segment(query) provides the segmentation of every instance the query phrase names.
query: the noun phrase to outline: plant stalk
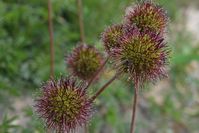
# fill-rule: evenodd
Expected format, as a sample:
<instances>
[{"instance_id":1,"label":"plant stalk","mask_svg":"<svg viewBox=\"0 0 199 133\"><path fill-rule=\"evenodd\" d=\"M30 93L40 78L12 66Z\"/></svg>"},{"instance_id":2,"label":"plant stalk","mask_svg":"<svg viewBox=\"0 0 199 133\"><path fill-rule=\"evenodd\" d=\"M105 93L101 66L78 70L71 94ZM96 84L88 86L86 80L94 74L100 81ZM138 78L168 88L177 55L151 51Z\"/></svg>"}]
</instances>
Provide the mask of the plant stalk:
<instances>
[{"instance_id":1,"label":"plant stalk","mask_svg":"<svg viewBox=\"0 0 199 133\"><path fill-rule=\"evenodd\" d=\"M87 84L86 89L89 88L89 87L99 74L101 72L108 61L109 59L109 55L103 63L98 69L95 73L93 77L89 80L88 85Z\"/></svg>"},{"instance_id":2,"label":"plant stalk","mask_svg":"<svg viewBox=\"0 0 199 133\"><path fill-rule=\"evenodd\" d=\"M79 23L80 33L80 38L82 43L86 42L85 41L84 25L83 18L83 9L82 0L77 0L78 12Z\"/></svg>"},{"instance_id":3,"label":"plant stalk","mask_svg":"<svg viewBox=\"0 0 199 133\"><path fill-rule=\"evenodd\" d=\"M96 94L91 97L91 102L93 102L105 89L118 77L119 73L116 73L111 79L98 90Z\"/></svg>"},{"instance_id":4,"label":"plant stalk","mask_svg":"<svg viewBox=\"0 0 199 133\"><path fill-rule=\"evenodd\" d=\"M48 0L48 28L49 32L50 44L50 77L53 78L54 78L54 42L53 29L52 14L52 7L51 0Z\"/></svg>"},{"instance_id":5,"label":"plant stalk","mask_svg":"<svg viewBox=\"0 0 199 133\"><path fill-rule=\"evenodd\" d=\"M135 131L135 127L136 117L136 113L138 101L138 92L139 86L139 82L136 78L134 85L134 98L133 102L132 115L131 124L130 133L134 133Z\"/></svg>"},{"instance_id":6,"label":"plant stalk","mask_svg":"<svg viewBox=\"0 0 199 133\"><path fill-rule=\"evenodd\" d=\"M85 43L85 36L84 29L83 14L83 9L82 0L77 0L78 15L79 22L80 36L81 43ZM85 125L84 130L85 133L88 133L88 127L89 126Z\"/></svg>"}]
</instances>

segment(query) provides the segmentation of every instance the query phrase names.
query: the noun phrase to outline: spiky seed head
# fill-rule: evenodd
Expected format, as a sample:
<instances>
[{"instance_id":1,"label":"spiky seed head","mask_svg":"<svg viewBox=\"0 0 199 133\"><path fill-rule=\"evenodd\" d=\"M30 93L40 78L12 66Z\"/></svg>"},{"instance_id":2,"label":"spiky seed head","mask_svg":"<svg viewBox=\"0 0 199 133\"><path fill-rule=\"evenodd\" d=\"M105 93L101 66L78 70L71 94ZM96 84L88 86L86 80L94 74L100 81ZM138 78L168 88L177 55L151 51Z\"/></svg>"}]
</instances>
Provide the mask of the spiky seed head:
<instances>
[{"instance_id":1,"label":"spiky seed head","mask_svg":"<svg viewBox=\"0 0 199 133\"><path fill-rule=\"evenodd\" d=\"M144 2L138 3L137 5L129 7L126 13L125 18L126 23L130 24L134 24L142 31L148 29L153 31L154 32L164 33L168 23L168 19L166 11L161 7L157 5L156 5L151 1L146 1Z\"/></svg>"},{"instance_id":2,"label":"spiky seed head","mask_svg":"<svg viewBox=\"0 0 199 133\"><path fill-rule=\"evenodd\" d=\"M35 106L37 114L43 119L46 124L47 127L54 130L58 132L68 132L75 131L75 129L79 126L85 125L91 117L92 113L92 104L88 98L87 93L85 89L85 83L83 82L77 82L77 80L73 77L69 77L65 78L62 78L58 80L51 80L44 84L41 90L41 95L36 98L35 102Z\"/></svg>"},{"instance_id":3,"label":"spiky seed head","mask_svg":"<svg viewBox=\"0 0 199 133\"><path fill-rule=\"evenodd\" d=\"M99 52L95 47L84 44L80 44L82 45L77 46L67 58L67 63L69 68L72 72L72 73L78 77L83 80L89 80L95 73L99 68L103 62L103 58L101 54Z\"/></svg>"},{"instance_id":4,"label":"spiky seed head","mask_svg":"<svg viewBox=\"0 0 199 133\"><path fill-rule=\"evenodd\" d=\"M101 39L102 37L102 41L104 45L106 52L109 53L111 49L118 47L120 47L120 45L119 41L120 37L124 34L124 29L123 31L124 26L121 24L116 24L118 25L114 25L110 26L107 28L105 30L102 34Z\"/></svg>"},{"instance_id":5,"label":"spiky seed head","mask_svg":"<svg viewBox=\"0 0 199 133\"><path fill-rule=\"evenodd\" d=\"M155 79L160 78L164 76L166 76L166 71L165 67L168 63L168 55L170 50L169 50L164 41L163 37L159 34L151 32L147 30L142 32L135 32L135 30L131 32L130 32L126 35L124 35L120 42L121 43L121 47L119 48L115 48L111 53L112 56L115 60L115 65L118 70L118 71L123 72L130 74L130 76L134 81L136 80L140 82L151 81L155 81Z\"/></svg>"}]
</instances>

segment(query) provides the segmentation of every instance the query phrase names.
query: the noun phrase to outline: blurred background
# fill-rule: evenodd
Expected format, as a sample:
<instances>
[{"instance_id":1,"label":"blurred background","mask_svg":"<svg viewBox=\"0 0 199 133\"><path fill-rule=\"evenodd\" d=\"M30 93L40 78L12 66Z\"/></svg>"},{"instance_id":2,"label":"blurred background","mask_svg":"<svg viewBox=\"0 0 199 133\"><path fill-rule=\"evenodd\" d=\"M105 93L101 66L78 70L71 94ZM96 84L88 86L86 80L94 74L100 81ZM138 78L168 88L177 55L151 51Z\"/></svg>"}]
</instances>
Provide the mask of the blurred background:
<instances>
[{"instance_id":1,"label":"blurred background","mask_svg":"<svg viewBox=\"0 0 199 133\"><path fill-rule=\"evenodd\" d=\"M41 84L45 81L49 79L50 71L50 64L48 26L48 13L46 0L1 0L0 3L0 133L42 133L46 132L41 121L37 118L32 109L34 94L38 91ZM199 133L199 0L155 0L167 10L170 18L170 22L168 34L168 42L173 51L169 71L169 78L162 80L155 85L148 85L140 93L136 127L136 133ZM116 81L100 96L96 102L96 112L89 125L89 133L129 133L133 91L132 85L122 79ZM80 39L77 10L77 4L76 0L52 0L55 43L55 76L58 77L62 74L65 75L68 73L66 68L65 57L77 43ZM116 23L121 23L126 7L132 4L134 0L83 0L83 9L86 43L94 45L102 51L104 50L100 39L100 33L109 25ZM112 69L107 69L100 81L91 87L93 92L105 83L114 73Z\"/></svg>"}]
</instances>

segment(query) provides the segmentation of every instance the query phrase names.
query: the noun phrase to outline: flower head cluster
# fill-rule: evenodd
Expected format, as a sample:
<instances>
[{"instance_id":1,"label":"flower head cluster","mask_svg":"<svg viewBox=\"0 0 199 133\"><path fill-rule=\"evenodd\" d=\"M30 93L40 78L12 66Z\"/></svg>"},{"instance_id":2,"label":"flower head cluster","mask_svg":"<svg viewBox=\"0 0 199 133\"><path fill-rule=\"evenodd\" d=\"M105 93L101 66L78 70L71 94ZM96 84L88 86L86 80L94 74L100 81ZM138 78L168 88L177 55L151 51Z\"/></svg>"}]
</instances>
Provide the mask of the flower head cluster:
<instances>
[{"instance_id":1,"label":"flower head cluster","mask_svg":"<svg viewBox=\"0 0 199 133\"><path fill-rule=\"evenodd\" d=\"M157 5L156 5L150 1L147 1L140 3L135 6L133 6L129 7L125 16L126 17L125 19L126 23L131 24L129 25L135 24L140 30L144 30L148 29L153 31L154 32L164 32L166 27L167 27L168 19L167 14L164 9Z\"/></svg>"},{"instance_id":2,"label":"flower head cluster","mask_svg":"<svg viewBox=\"0 0 199 133\"><path fill-rule=\"evenodd\" d=\"M42 87L41 94L35 101L36 101L35 105L36 111L39 115L45 122L47 127L57 131L58 132L68 132L73 131L79 126L85 125L91 116L92 112L92 104L88 98L85 88L85 83L81 82L78 83L75 78L71 77L66 77L68 78L61 78L59 81L51 80L48 82Z\"/></svg>"},{"instance_id":3,"label":"flower head cluster","mask_svg":"<svg viewBox=\"0 0 199 133\"><path fill-rule=\"evenodd\" d=\"M120 46L119 40L120 38L124 33L124 25L120 24L116 25L113 25L108 27L102 34L102 40L104 44L105 48L105 49L108 53L114 48L116 48Z\"/></svg>"},{"instance_id":4,"label":"flower head cluster","mask_svg":"<svg viewBox=\"0 0 199 133\"><path fill-rule=\"evenodd\" d=\"M131 30L127 35L123 36L123 37L120 42L120 48L115 48L111 53L111 54L115 61L116 67L121 72L129 73L131 78L135 80L139 80L139 82L150 81L148 80L152 81L158 78L166 75L165 66L168 62L167 58L169 51L163 38L160 34L151 32L149 31L140 32L135 30Z\"/></svg>"},{"instance_id":5,"label":"flower head cluster","mask_svg":"<svg viewBox=\"0 0 199 133\"><path fill-rule=\"evenodd\" d=\"M87 95L86 89L95 77L102 69L108 59L103 64L103 60L102 56L95 47L84 44L78 45L67 58L67 64L70 69L72 74L85 81L77 82L77 80L73 77L62 78L58 80L51 80L44 84L41 90L41 94L36 98L35 103L36 111L45 122L47 127L57 131L58 132L74 132L77 127L87 124L93 113L93 101L120 73L127 73L130 78L137 84L143 85L144 82L149 81L154 81L159 78L166 76L166 66L168 63L169 49L165 40L164 35L167 27L168 19L164 10L150 1L146 1L131 7L130 7L128 12L126 13L124 23L108 27L102 34L102 40L106 51L113 60L114 66L117 70L116 75L101 88L93 97L89 98ZM89 81L88 85L84 82Z\"/></svg>"},{"instance_id":6,"label":"flower head cluster","mask_svg":"<svg viewBox=\"0 0 199 133\"><path fill-rule=\"evenodd\" d=\"M95 47L83 44L78 46L73 50L73 52L68 56L67 61L68 67L69 67L73 74L84 80L89 80L95 73L99 68L103 62L103 59L101 55Z\"/></svg>"},{"instance_id":7,"label":"flower head cluster","mask_svg":"<svg viewBox=\"0 0 199 133\"><path fill-rule=\"evenodd\" d=\"M146 1L138 4L129 8L129 10L126 14L124 23L119 28L114 25L107 29L105 31L102 36L102 40L106 49L108 49L109 55L113 58L115 66L119 72L128 73L130 77L134 80L141 82L149 81L153 81L158 78L166 76L166 66L168 62L168 58L169 50L166 44L164 36L165 31L167 27L168 19L164 10L150 1Z\"/></svg>"}]
</instances>

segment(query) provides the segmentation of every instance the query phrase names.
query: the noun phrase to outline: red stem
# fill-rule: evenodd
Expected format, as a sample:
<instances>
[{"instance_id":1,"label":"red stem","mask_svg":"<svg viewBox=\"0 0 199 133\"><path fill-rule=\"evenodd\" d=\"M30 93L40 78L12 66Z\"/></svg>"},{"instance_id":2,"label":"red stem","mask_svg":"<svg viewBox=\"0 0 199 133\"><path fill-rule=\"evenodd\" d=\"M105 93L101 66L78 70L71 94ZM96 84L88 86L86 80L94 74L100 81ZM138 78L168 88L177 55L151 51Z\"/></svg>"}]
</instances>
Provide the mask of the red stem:
<instances>
[{"instance_id":1,"label":"red stem","mask_svg":"<svg viewBox=\"0 0 199 133\"><path fill-rule=\"evenodd\" d=\"M80 37L81 43L85 43L85 39L84 28L83 15L83 11L82 0L77 0L78 11L79 25L80 33ZM88 127L89 126L85 125L84 130L85 133L88 133Z\"/></svg>"},{"instance_id":2,"label":"red stem","mask_svg":"<svg viewBox=\"0 0 199 133\"><path fill-rule=\"evenodd\" d=\"M84 27L83 18L83 11L82 0L77 0L78 8L78 15L79 21L80 35L81 42L84 43L85 41Z\"/></svg>"},{"instance_id":3,"label":"red stem","mask_svg":"<svg viewBox=\"0 0 199 133\"><path fill-rule=\"evenodd\" d=\"M90 88L89 87L99 74L101 72L108 61L109 60L109 56L108 56L101 66L99 68L95 73L93 77L89 80L88 85L87 84L86 88Z\"/></svg>"},{"instance_id":4,"label":"red stem","mask_svg":"<svg viewBox=\"0 0 199 133\"><path fill-rule=\"evenodd\" d=\"M93 102L105 89L117 78L119 74L117 72L109 81L98 90L96 94L91 97L91 102Z\"/></svg>"},{"instance_id":5,"label":"red stem","mask_svg":"<svg viewBox=\"0 0 199 133\"><path fill-rule=\"evenodd\" d=\"M133 102L132 115L131 124L130 133L134 133L135 129L136 114L136 110L138 102L137 99L138 101L138 96L139 82L138 80L135 80L134 87L134 98Z\"/></svg>"},{"instance_id":6,"label":"red stem","mask_svg":"<svg viewBox=\"0 0 199 133\"><path fill-rule=\"evenodd\" d=\"M89 132L88 125L85 125L84 128L84 133L88 133Z\"/></svg>"},{"instance_id":7,"label":"red stem","mask_svg":"<svg viewBox=\"0 0 199 133\"><path fill-rule=\"evenodd\" d=\"M50 74L51 78L54 78L54 43L53 28L52 15L52 11L51 0L48 0L48 28L49 32L50 44Z\"/></svg>"}]
</instances>

